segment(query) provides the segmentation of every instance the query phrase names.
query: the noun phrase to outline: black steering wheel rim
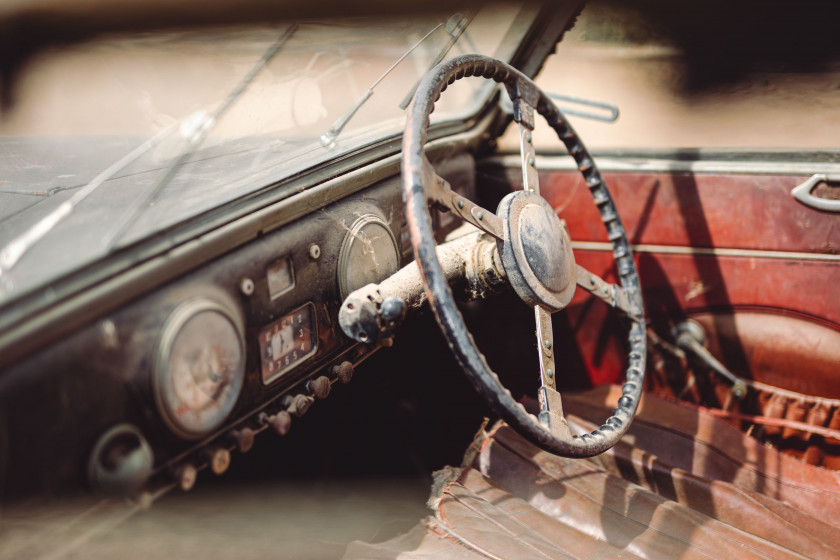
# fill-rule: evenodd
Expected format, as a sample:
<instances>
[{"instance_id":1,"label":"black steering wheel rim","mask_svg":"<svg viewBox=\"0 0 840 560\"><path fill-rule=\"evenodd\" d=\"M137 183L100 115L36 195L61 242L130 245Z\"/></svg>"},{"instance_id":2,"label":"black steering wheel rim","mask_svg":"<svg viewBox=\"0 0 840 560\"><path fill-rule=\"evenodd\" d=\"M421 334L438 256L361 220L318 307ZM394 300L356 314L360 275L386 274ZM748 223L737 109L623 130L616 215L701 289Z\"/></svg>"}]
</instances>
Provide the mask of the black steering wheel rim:
<instances>
[{"instance_id":1,"label":"black steering wheel rim","mask_svg":"<svg viewBox=\"0 0 840 560\"><path fill-rule=\"evenodd\" d=\"M505 63L479 55L463 55L444 61L431 70L419 85L408 113L402 148L403 197L411 242L430 304L439 325L457 360L477 390L494 412L532 443L550 452L566 457L585 457L599 454L613 446L627 430L637 409L644 380L646 353L644 319L638 275L629 242L611 196L595 163L573 129L549 97L526 76ZM432 223L428 208L428 174L424 167L424 152L430 115L443 90L457 79L471 76L483 77L504 84L512 100L528 95L537 113L542 115L575 159L600 212L612 245L622 287L635 299L636 313L630 318L628 363L622 393L611 416L599 428L587 434L560 436L547 429L512 396L486 362L466 327L436 254Z\"/></svg>"}]
</instances>

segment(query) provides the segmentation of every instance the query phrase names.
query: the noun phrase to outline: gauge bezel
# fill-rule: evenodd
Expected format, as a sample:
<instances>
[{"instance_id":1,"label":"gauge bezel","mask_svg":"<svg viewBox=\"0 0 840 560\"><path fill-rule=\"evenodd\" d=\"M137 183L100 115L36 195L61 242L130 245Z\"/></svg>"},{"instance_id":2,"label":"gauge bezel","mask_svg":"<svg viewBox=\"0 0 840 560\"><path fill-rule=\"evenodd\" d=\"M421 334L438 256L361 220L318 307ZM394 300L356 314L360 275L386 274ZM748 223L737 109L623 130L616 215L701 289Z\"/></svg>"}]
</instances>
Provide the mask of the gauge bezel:
<instances>
[{"instance_id":1,"label":"gauge bezel","mask_svg":"<svg viewBox=\"0 0 840 560\"><path fill-rule=\"evenodd\" d=\"M186 300L174 309L165 322L156 346L152 384L155 403L161 418L171 432L182 439L193 440L199 439L212 433L224 424L237 404L244 384L246 364L246 350L242 322L230 309L213 300L203 297ZM237 374L235 394L217 423L200 431L192 431L181 426L171 413L166 403L163 393L166 381L165 377L172 348L178 335L189 320L201 313L210 311L217 313L227 320L235 331L241 357L241 367Z\"/></svg>"},{"instance_id":2,"label":"gauge bezel","mask_svg":"<svg viewBox=\"0 0 840 560\"><path fill-rule=\"evenodd\" d=\"M399 266L401 254L399 248L395 235L386 221L376 214L363 214L356 219L349 229L342 243L339 253L337 268L337 277L340 296L342 300L346 299L350 292L346 276L346 273L350 264L350 259L351 251L359 233L362 229L369 225L377 225L383 228L387 233L392 243L397 262L397 270L399 270Z\"/></svg>"}]
</instances>

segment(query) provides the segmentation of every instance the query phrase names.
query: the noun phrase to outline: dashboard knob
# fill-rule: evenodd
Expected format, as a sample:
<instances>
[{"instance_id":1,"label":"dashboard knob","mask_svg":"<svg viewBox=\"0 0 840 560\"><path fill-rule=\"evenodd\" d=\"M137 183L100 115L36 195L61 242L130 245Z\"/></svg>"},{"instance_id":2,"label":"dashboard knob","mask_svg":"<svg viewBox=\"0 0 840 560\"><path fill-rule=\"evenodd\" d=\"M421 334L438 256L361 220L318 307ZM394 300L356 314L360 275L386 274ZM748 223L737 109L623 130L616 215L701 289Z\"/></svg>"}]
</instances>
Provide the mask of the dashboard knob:
<instances>
[{"instance_id":1,"label":"dashboard knob","mask_svg":"<svg viewBox=\"0 0 840 560\"><path fill-rule=\"evenodd\" d=\"M295 396L289 409L289 412L294 414L299 417L303 416L314 402L314 398L300 394Z\"/></svg>"},{"instance_id":2,"label":"dashboard knob","mask_svg":"<svg viewBox=\"0 0 840 560\"><path fill-rule=\"evenodd\" d=\"M189 463L185 463L178 468L174 473L174 477L182 491L188 491L193 488L197 479L197 470L193 464Z\"/></svg>"},{"instance_id":3,"label":"dashboard knob","mask_svg":"<svg viewBox=\"0 0 840 560\"><path fill-rule=\"evenodd\" d=\"M320 376L316 378L309 380L306 385L308 391L318 398L323 399L327 397L330 393L331 385L329 378L326 376Z\"/></svg>"},{"instance_id":4,"label":"dashboard knob","mask_svg":"<svg viewBox=\"0 0 840 560\"><path fill-rule=\"evenodd\" d=\"M255 435L254 431L248 427L244 427L244 428L232 431L231 434L231 438L241 453L246 453L251 449L254 443Z\"/></svg>"},{"instance_id":5,"label":"dashboard knob","mask_svg":"<svg viewBox=\"0 0 840 560\"><path fill-rule=\"evenodd\" d=\"M354 372L354 367L352 363L348 361L345 361L340 364L333 366L332 370L332 374L336 376L341 383L345 384L349 383L352 379Z\"/></svg>"},{"instance_id":6,"label":"dashboard knob","mask_svg":"<svg viewBox=\"0 0 840 560\"><path fill-rule=\"evenodd\" d=\"M286 411L281 411L276 414L268 417L266 420L278 436L285 436L288 432L290 428L292 419L290 414Z\"/></svg>"},{"instance_id":7,"label":"dashboard knob","mask_svg":"<svg viewBox=\"0 0 840 560\"><path fill-rule=\"evenodd\" d=\"M219 475L223 474L227 470L230 465L231 458L230 453L225 447L211 447L206 452L211 470L214 474Z\"/></svg>"}]
</instances>

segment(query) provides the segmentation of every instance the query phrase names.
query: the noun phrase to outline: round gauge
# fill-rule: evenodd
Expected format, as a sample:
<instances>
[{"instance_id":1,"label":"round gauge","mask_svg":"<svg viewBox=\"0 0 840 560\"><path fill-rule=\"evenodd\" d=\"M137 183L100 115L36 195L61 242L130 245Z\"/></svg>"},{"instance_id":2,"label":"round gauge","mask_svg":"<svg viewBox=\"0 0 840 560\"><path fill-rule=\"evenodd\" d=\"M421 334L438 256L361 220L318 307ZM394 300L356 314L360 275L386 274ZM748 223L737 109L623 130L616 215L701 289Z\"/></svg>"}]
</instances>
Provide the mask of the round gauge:
<instances>
[{"instance_id":1,"label":"round gauge","mask_svg":"<svg viewBox=\"0 0 840 560\"><path fill-rule=\"evenodd\" d=\"M176 435L188 439L196 439L208 434L220 426L233 409L242 387L244 375L244 342L238 324L227 310L218 304L205 299L187 301L174 311L165 324L159 343L155 370L153 379L155 396L160 413L168 426Z\"/></svg>"},{"instance_id":2,"label":"round gauge","mask_svg":"<svg viewBox=\"0 0 840 560\"><path fill-rule=\"evenodd\" d=\"M357 289L369 284L378 282L397 272L399 268L399 255L396 240L389 226L378 216L368 214L359 217L348 230L339 253L338 268L338 282L342 300Z\"/></svg>"}]
</instances>

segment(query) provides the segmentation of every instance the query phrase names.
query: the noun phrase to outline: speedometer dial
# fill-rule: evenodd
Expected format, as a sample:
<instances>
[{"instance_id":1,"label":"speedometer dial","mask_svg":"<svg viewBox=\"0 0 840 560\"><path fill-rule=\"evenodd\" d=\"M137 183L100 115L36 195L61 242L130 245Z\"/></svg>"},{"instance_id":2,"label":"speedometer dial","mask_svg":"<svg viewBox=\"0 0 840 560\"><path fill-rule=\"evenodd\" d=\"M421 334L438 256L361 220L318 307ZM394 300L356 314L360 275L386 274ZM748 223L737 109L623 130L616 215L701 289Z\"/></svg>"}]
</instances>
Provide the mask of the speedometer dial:
<instances>
[{"instance_id":1,"label":"speedometer dial","mask_svg":"<svg viewBox=\"0 0 840 560\"><path fill-rule=\"evenodd\" d=\"M154 377L154 390L158 408L164 420L173 432L184 438L195 439L208 434L221 425L233 409L242 386L244 374L244 346L240 328L229 312L218 304L206 299L190 300L175 310L165 325L159 344Z\"/></svg>"}]
</instances>

